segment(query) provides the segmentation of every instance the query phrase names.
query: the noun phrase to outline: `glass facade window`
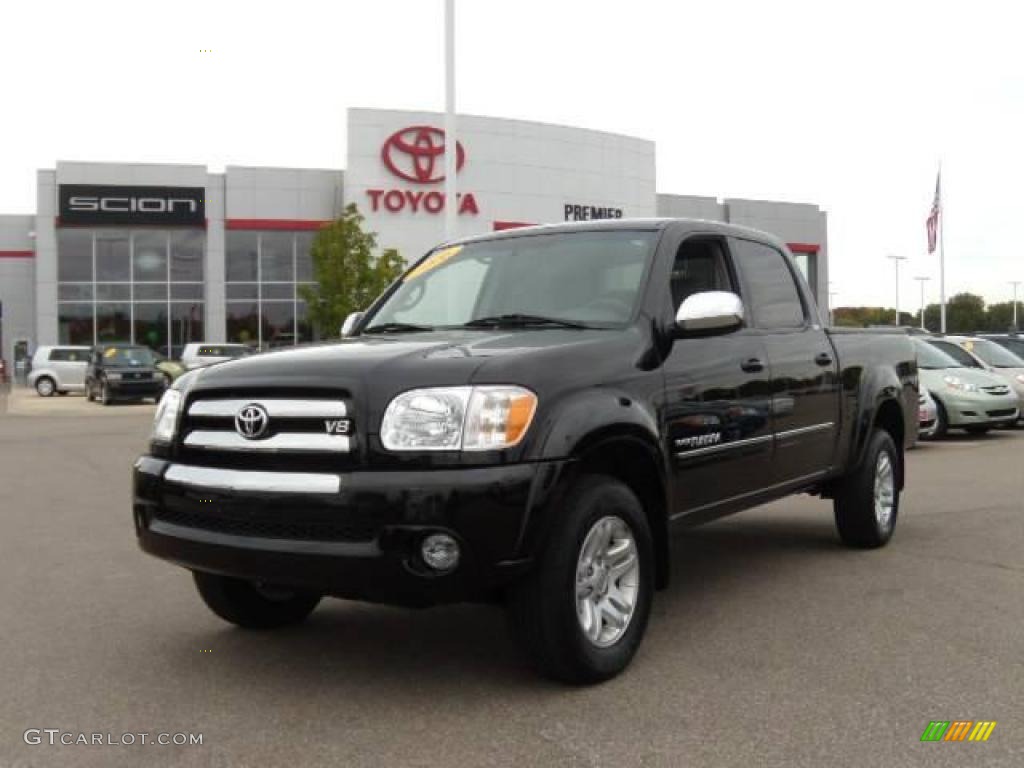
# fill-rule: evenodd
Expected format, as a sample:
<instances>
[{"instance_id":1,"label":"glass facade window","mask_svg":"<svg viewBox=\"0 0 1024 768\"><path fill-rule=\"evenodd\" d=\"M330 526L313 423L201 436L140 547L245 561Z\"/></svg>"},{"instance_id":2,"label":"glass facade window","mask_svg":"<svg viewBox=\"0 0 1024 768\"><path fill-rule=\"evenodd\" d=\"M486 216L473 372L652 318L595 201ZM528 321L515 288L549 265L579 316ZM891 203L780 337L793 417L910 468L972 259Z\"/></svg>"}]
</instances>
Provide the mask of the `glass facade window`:
<instances>
[{"instance_id":1,"label":"glass facade window","mask_svg":"<svg viewBox=\"0 0 1024 768\"><path fill-rule=\"evenodd\" d=\"M299 295L299 286L314 282L310 251L316 233L305 231L293 232L271 231L230 231L226 233L226 294L227 338L229 342L250 344L263 349L291 345L313 340L312 326L308 319L308 308Z\"/></svg>"},{"instance_id":2,"label":"glass facade window","mask_svg":"<svg viewBox=\"0 0 1024 768\"><path fill-rule=\"evenodd\" d=\"M185 343L204 341L205 308L203 298L205 231L195 229L165 230L158 229L118 230L83 228L60 228L58 232L58 315L59 343L89 345L106 342L127 342L146 345L166 356L177 356Z\"/></svg>"}]
</instances>

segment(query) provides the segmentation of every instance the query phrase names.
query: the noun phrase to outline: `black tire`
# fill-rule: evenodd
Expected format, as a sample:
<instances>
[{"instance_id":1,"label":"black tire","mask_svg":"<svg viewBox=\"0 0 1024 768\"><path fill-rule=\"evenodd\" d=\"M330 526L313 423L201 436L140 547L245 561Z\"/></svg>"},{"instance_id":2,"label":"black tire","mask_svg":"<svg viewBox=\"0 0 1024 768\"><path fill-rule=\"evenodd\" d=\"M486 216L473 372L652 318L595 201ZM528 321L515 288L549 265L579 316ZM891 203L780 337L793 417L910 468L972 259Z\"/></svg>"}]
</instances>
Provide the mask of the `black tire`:
<instances>
[{"instance_id":1,"label":"black tire","mask_svg":"<svg viewBox=\"0 0 1024 768\"><path fill-rule=\"evenodd\" d=\"M991 427L989 426L969 426L965 427L965 431L969 434L974 435L985 435L990 431Z\"/></svg>"},{"instance_id":2,"label":"black tire","mask_svg":"<svg viewBox=\"0 0 1024 768\"><path fill-rule=\"evenodd\" d=\"M57 391L55 381L48 376L42 376L35 382L35 388L39 396L44 397L52 397Z\"/></svg>"},{"instance_id":3,"label":"black tire","mask_svg":"<svg viewBox=\"0 0 1024 768\"><path fill-rule=\"evenodd\" d=\"M225 576L195 571L193 575L200 596L213 613L228 622L247 629L271 629L302 623L321 601L321 595L304 591L273 587L260 587L250 582Z\"/></svg>"},{"instance_id":4,"label":"black tire","mask_svg":"<svg viewBox=\"0 0 1024 768\"><path fill-rule=\"evenodd\" d=\"M599 475L587 475L578 479L567 491L561 504L552 512L558 515L547 538L546 545L532 571L509 594L508 608L512 627L531 660L541 673L553 679L574 684L592 684L612 678L628 666L643 638L650 612L654 586L654 550L649 526L641 503L628 487L616 479ZM637 581L633 612L619 638L606 647L600 647L587 638L577 616L576 598L578 565L582 546L595 524L609 517L617 518L626 525L633 538L637 560Z\"/></svg>"},{"instance_id":5,"label":"black tire","mask_svg":"<svg viewBox=\"0 0 1024 768\"><path fill-rule=\"evenodd\" d=\"M68 390L58 390L57 393L60 396L66 396L69 394Z\"/></svg>"},{"instance_id":6,"label":"black tire","mask_svg":"<svg viewBox=\"0 0 1024 768\"><path fill-rule=\"evenodd\" d=\"M87 402L91 402L95 401L95 395L91 386L89 382L87 381L84 388Z\"/></svg>"},{"instance_id":7,"label":"black tire","mask_svg":"<svg viewBox=\"0 0 1024 768\"><path fill-rule=\"evenodd\" d=\"M109 387L106 381L100 383L100 392L99 401L104 406L108 406L112 404L113 400Z\"/></svg>"},{"instance_id":8,"label":"black tire","mask_svg":"<svg viewBox=\"0 0 1024 768\"><path fill-rule=\"evenodd\" d=\"M845 545L857 548L876 548L885 545L891 538L898 518L900 495L898 480L902 459L890 434L882 429L875 429L870 437L865 457L861 464L842 480L834 495L834 510L836 525L840 538ZM881 515L876 512L876 475L885 473L880 462L883 455L887 456L891 474L891 515Z\"/></svg>"},{"instance_id":9,"label":"black tire","mask_svg":"<svg viewBox=\"0 0 1024 768\"><path fill-rule=\"evenodd\" d=\"M935 398L936 408L937 412L935 429L929 439L935 440L944 437L947 433L949 426L948 417L942 402Z\"/></svg>"}]
</instances>

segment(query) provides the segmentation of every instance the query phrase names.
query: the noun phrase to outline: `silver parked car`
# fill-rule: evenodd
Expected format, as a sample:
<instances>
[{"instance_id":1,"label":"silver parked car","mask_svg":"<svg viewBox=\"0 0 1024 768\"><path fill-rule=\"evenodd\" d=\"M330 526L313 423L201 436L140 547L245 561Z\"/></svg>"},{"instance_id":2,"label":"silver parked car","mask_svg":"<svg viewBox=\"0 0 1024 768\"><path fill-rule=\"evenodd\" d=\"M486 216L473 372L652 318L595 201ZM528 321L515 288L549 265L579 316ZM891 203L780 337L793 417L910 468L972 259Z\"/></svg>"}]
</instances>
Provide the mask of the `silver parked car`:
<instances>
[{"instance_id":1,"label":"silver parked car","mask_svg":"<svg viewBox=\"0 0 1024 768\"><path fill-rule=\"evenodd\" d=\"M190 370L229 360L248 356L254 353L252 348L244 344L218 343L191 343L186 345L181 356L181 363Z\"/></svg>"},{"instance_id":2,"label":"silver parked car","mask_svg":"<svg viewBox=\"0 0 1024 768\"><path fill-rule=\"evenodd\" d=\"M1019 417L1019 407L1017 395L1004 381L979 367L965 365L938 347L937 340L915 337L913 341L918 353L919 378L936 402L937 414L934 437L942 437L949 428L959 428L973 434L982 434L995 427L1013 424Z\"/></svg>"},{"instance_id":3,"label":"silver parked car","mask_svg":"<svg viewBox=\"0 0 1024 768\"><path fill-rule=\"evenodd\" d=\"M41 346L36 351L32 359L31 369L27 381L29 386L34 387L40 396L47 397L57 394L64 395L70 392L84 391L84 382L90 347L82 346Z\"/></svg>"},{"instance_id":4,"label":"silver parked car","mask_svg":"<svg viewBox=\"0 0 1024 768\"><path fill-rule=\"evenodd\" d=\"M976 337L950 335L932 341L935 345L969 367L980 367L1005 381L1016 393L1020 402L1019 407L1024 409L1024 360L1009 349L990 340Z\"/></svg>"}]
</instances>

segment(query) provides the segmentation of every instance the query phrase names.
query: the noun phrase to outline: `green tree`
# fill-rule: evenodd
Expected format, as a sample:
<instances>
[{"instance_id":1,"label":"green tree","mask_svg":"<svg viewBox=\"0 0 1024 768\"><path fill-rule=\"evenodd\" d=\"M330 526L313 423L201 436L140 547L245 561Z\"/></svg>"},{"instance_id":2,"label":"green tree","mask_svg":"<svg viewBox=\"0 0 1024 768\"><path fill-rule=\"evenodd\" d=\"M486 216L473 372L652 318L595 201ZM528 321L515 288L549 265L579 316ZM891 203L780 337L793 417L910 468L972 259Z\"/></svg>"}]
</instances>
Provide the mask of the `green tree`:
<instances>
[{"instance_id":1,"label":"green tree","mask_svg":"<svg viewBox=\"0 0 1024 768\"><path fill-rule=\"evenodd\" d=\"M404 263L396 250L388 249L375 256L377 234L363 231L364 218L353 204L349 204L338 219L320 230L311 247L315 285L300 287L299 292L308 305L310 321L318 330L321 337L331 337L335 335L346 317L352 312L365 309L404 271Z\"/></svg>"},{"instance_id":2,"label":"green tree","mask_svg":"<svg viewBox=\"0 0 1024 768\"><path fill-rule=\"evenodd\" d=\"M987 320L987 330L993 332L1006 332L1012 328L1013 324L1013 301L1008 301L989 305L986 310ZM1019 326L1024 322L1024 302L1017 302L1017 320Z\"/></svg>"},{"instance_id":3,"label":"green tree","mask_svg":"<svg viewBox=\"0 0 1024 768\"><path fill-rule=\"evenodd\" d=\"M958 293L947 301L947 333L972 333L986 328L986 320L985 303L983 297L970 293Z\"/></svg>"}]
</instances>

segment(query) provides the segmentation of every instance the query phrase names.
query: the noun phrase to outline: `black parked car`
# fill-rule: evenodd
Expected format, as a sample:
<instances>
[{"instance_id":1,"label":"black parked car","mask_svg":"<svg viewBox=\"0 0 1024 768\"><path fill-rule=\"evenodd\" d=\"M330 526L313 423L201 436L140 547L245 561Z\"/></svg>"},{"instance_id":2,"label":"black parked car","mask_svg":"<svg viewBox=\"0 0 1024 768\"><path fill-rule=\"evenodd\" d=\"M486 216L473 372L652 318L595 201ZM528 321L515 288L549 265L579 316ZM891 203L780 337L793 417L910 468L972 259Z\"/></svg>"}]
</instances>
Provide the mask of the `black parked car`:
<instances>
[{"instance_id":1,"label":"black parked car","mask_svg":"<svg viewBox=\"0 0 1024 768\"><path fill-rule=\"evenodd\" d=\"M853 548L881 547L891 539L898 517L905 448L916 439L918 383L914 349L905 332L824 329L810 292L783 244L769 235L724 224L679 220L618 220L515 230L446 244L416 263L365 312L348 320L342 343L278 351L191 371L176 381L157 410L150 450L135 463L133 516L142 549L192 570L200 595L216 615L245 628L279 627L302 621L325 595L417 606L465 600L503 600L529 654L544 673L576 684L607 679L626 667L643 637L655 590L670 583L672 532L788 495L807 491L832 499L839 538ZM839 557L854 594L860 568Z\"/></svg>"},{"instance_id":2,"label":"black parked car","mask_svg":"<svg viewBox=\"0 0 1024 768\"><path fill-rule=\"evenodd\" d=\"M123 400L152 398L157 402L166 388L166 379L156 366L159 361L157 355L147 347L124 344L98 345L92 350L85 376L85 391L88 401L98 400L106 406L115 400Z\"/></svg>"}]
</instances>

